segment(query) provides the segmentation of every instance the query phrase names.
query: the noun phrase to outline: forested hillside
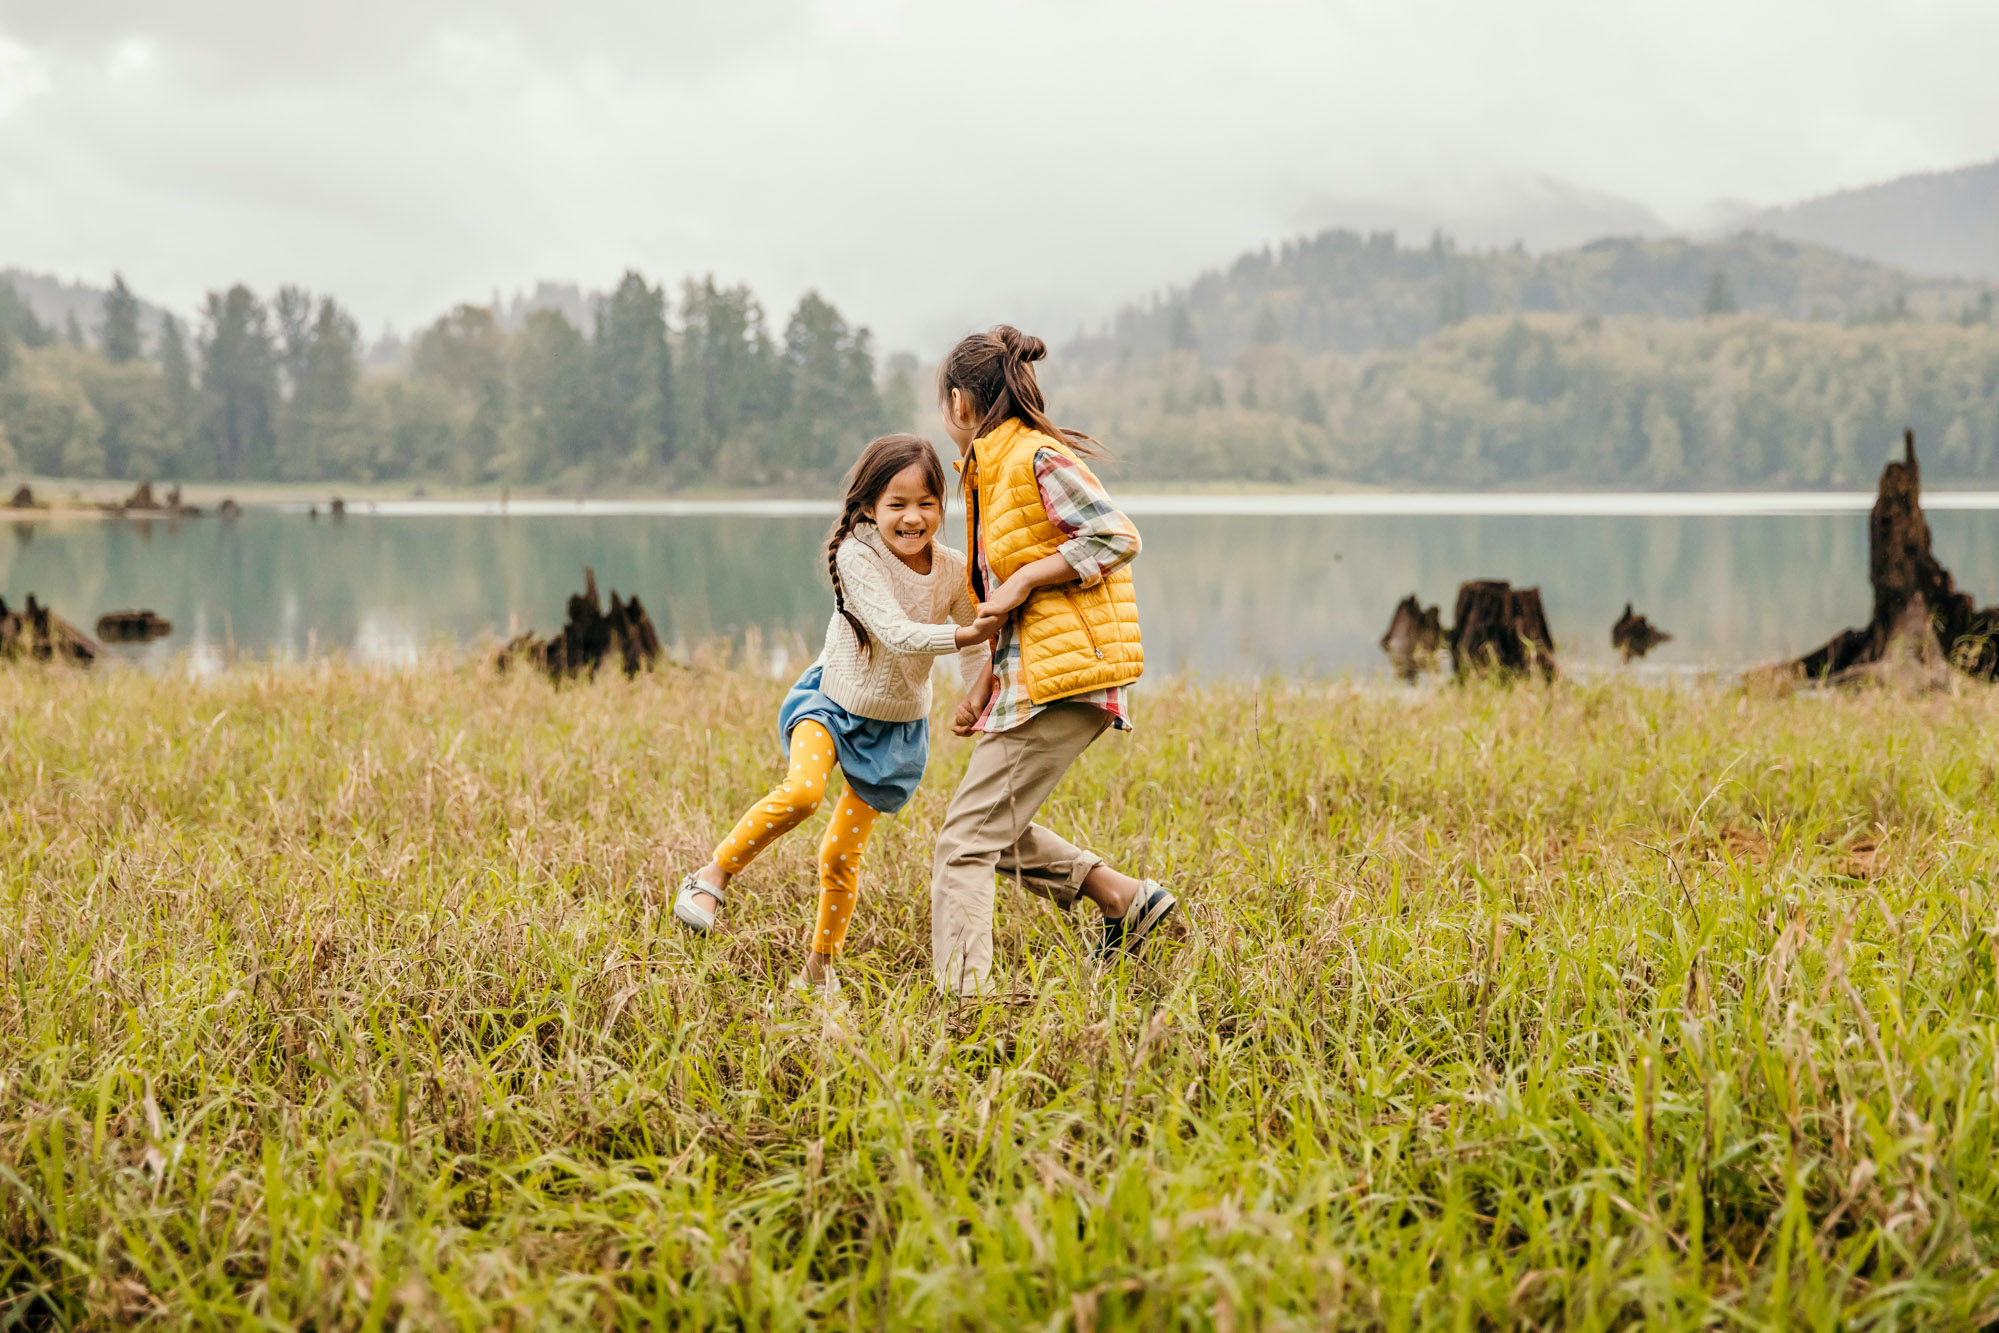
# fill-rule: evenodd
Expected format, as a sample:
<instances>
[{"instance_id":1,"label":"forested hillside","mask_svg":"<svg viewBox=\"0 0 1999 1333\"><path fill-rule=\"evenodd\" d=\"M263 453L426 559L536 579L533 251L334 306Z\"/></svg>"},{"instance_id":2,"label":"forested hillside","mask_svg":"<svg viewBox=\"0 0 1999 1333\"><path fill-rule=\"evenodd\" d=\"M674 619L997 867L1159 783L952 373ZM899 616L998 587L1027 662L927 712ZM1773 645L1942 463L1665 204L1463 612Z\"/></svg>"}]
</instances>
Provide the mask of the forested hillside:
<instances>
[{"instance_id":1,"label":"forested hillside","mask_svg":"<svg viewBox=\"0 0 1999 1333\"><path fill-rule=\"evenodd\" d=\"M879 386L869 335L809 293L776 331L748 289L689 280L675 298L630 272L583 329L557 308L517 310L518 323L483 305L461 305L413 338L403 368L366 372L356 322L336 301L287 286L267 301L241 285L209 296L194 329L168 318L148 337L138 299L118 280L90 333L74 318L62 330L41 322L12 286L0 282L0 471L76 477L374 482L422 479L468 485L494 483L601 489L620 486L765 485L837 475L864 439L910 417L907 377Z\"/></svg>"},{"instance_id":2,"label":"forested hillside","mask_svg":"<svg viewBox=\"0 0 1999 1333\"><path fill-rule=\"evenodd\" d=\"M1338 481L1447 488L1519 485L1591 487L1863 486L1906 424L1919 432L1927 480L1957 485L1999 484L1999 338L1988 309L1973 323L1903 321L1845 326L1736 314L1694 320L1543 314L1488 316L1459 323L1406 349L1314 354L1275 341L1252 347L1218 368L1189 348L1052 378L1049 391L1058 419L1098 434L1123 461L1127 475L1157 480L1321 484Z\"/></svg>"},{"instance_id":3,"label":"forested hillside","mask_svg":"<svg viewBox=\"0 0 1999 1333\"><path fill-rule=\"evenodd\" d=\"M1604 241L1555 255L1398 248L1391 238L1332 234L1249 256L1059 352L1044 370L1058 413L1103 437L1120 458L1121 481L1329 485L1671 487L1866 485L1905 424L1918 429L1930 478L1944 484L1999 485L1999 341L1990 286L1924 279L1814 247L1749 235L1711 246L1678 241ZM702 279L670 292L631 272L603 298L555 286L508 307L463 304L416 335L393 367L367 367L355 323L336 301L287 287L266 300L242 286L211 294L192 329L168 317L149 335L140 301L118 281L95 322L52 327L0 282L0 471L89 478L427 483L582 491L724 487L827 488L871 435L929 421L927 389L909 357L881 376L867 333L809 294L776 331L752 292Z\"/></svg>"},{"instance_id":4,"label":"forested hillside","mask_svg":"<svg viewBox=\"0 0 1999 1333\"><path fill-rule=\"evenodd\" d=\"M1677 239L1607 238L1567 251L1535 256L1523 250L1461 251L1439 235L1420 248L1402 248L1393 234L1333 230L1242 256L1151 302L1122 309L1102 334L1077 340L1065 353L1083 365L1098 366L1180 350L1196 351L1207 365L1223 365L1249 347L1284 343L1306 354L1408 346L1459 321L1497 312L1645 315L1684 319L1737 311L1789 319L1849 323L1904 318L1957 321L1990 309L1992 287L1986 284L1922 277L1820 247L1751 233L1706 243Z\"/></svg>"}]
</instances>

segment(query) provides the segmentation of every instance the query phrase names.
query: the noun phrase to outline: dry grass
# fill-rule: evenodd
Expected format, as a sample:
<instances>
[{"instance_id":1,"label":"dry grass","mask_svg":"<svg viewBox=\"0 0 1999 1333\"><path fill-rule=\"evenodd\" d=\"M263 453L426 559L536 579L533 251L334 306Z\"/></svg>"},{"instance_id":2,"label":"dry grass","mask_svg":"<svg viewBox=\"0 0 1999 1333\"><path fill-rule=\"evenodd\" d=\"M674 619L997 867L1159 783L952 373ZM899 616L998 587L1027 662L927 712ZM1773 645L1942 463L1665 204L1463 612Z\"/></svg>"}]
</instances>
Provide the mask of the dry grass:
<instances>
[{"instance_id":1,"label":"dry grass","mask_svg":"<svg viewBox=\"0 0 1999 1333\"><path fill-rule=\"evenodd\" d=\"M965 751L945 737L919 800L878 834L847 964L851 1010L830 1022L782 995L810 919L812 833L794 834L740 884L723 938L678 934L663 890L777 774L774 682L715 670L565 689L447 670L386 676L303 667L187 680L0 672L0 1319L32 1326L603 1326L1240 1327L1974 1323L1994 1314L1995 956L1999 701L1989 690L1915 704L1883 696L1774 700L1608 684L1422 694L1294 687L1148 687L1136 737L1102 743L1058 792L1050 820L1127 868L1173 881L1190 908L1180 939L1144 966L1096 980L1076 968L1077 923L1003 888L999 952L1015 993L1007 1003L951 1008L927 987L927 843Z\"/></svg>"}]
</instances>

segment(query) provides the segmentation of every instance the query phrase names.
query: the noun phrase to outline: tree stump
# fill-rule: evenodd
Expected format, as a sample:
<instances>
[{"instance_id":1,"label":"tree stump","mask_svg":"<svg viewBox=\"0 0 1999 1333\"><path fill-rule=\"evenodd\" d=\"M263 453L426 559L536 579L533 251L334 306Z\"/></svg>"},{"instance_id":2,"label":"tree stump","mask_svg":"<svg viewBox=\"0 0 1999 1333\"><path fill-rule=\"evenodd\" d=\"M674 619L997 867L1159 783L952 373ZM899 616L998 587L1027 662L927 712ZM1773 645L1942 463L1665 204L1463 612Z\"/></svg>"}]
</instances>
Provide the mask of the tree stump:
<instances>
[{"instance_id":1,"label":"tree stump","mask_svg":"<svg viewBox=\"0 0 1999 1333\"><path fill-rule=\"evenodd\" d=\"M1381 648L1389 655L1395 675L1405 682L1413 681L1424 671L1434 667L1436 656L1446 639L1437 606L1424 607L1415 595L1411 594L1399 601L1386 632L1380 641Z\"/></svg>"},{"instance_id":2,"label":"tree stump","mask_svg":"<svg viewBox=\"0 0 1999 1333\"><path fill-rule=\"evenodd\" d=\"M1553 644L1538 588L1513 589L1506 581L1476 580L1460 585L1453 626L1448 637L1454 672L1461 678L1475 674L1519 675L1536 670L1545 681L1553 678L1556 668Z\"/></svg>"},{"instance_id":3,"label":"tree stump","mask_svg":"<svg viewBox=\"0 0 1999 1333\"><path fill-rule=\"evenodd\" d=\"M555 680L586 674L593 678L608 653L615 647L624 673L628 678L655 665L660 654L660 643L650 618L636 597L626 601L612 590L608 615L601 604L593 569L586 567L585 591L567 598L567 622L558 634L546 640L530 632L513 638L499 653L494 665L503 674L516 662L535 665Z\"/></svg>"},{"instance_id":4,"label":"tree stump","mask_svg":"<svg viewBox=\"0 0 1999 1333\"><path fill-rule=\"evenodd\" d=\"M233 498L225 497L220 503L217 511L219 516L225 518L238 518L241 513L241 507Z\"/></svg>"},{"instance_id":5,"label":"tree stump","mask_svg":"<svg viewBox=\"0 0 1999 1333\"><path fill-rule=\"evenodd\" d=\"M171 623L150 609L109 612L99 617L95 626L98 640L108 643L145 643L170 635L172 628Z\"/></svg>"},{"instance_id":6,"label":"tree stump","mask_svg":"<svg viewBox=\"0 0 1999 1333\"><path fill-rule=\"evenodd\" d=\"M1611 629L1611 643L1620 653L1625 664L1645 656L1654 648L1672 639L1672 634L1654 628L1645 616L1634 614L1632 604L1627 602L1621 616Z\"/></svg>"},{"instance_id":7,"label":"tree stump","mask_svg":"<svg viewBox=\"0 0 1999 1333\"><path fill-rule=\"evenodd\" d=\"M37 501L30 486L24 483L19 486L12 496L9 502L9 507L13 509L22 510L34 509L42 507Z\"/></svg>"},{"instance_id":8,"label":"tree stump","mask_svg":"<svg viewBox=\"0 0 1999 1333\"><path fill-rule=\"evenodd\" d=\"M1999 606L1978 609L1971 597L1955 589L1953 576L1933 556L1930 531L1920 505L1920 469L1912 430L1904 430L1904 458L1885 465L1869 517L1869 573L1874 610L1867 626L1842 631L1817 649L1779 669L1779 673L1814 681L1836 682L1882 677L1883 671L1861 669L1934 658L1979 678L1991 681L1999 670ZM1902 681L1911 677L1899 668L1884 673Z\"/></svg>"},{"instance_id":9,"label":"tree stump","mask_svg":"<svg viewBox=\"0 0 1999 1333\"><path fill-rule=\"evenodd\" d=\"M72 665L89 666L98 657L99 647L88 637L43 605L30 592L23 611L13 612L0 597L0 659L26 658L44 662L57 661Z\"/></svg>"}]
</instances>

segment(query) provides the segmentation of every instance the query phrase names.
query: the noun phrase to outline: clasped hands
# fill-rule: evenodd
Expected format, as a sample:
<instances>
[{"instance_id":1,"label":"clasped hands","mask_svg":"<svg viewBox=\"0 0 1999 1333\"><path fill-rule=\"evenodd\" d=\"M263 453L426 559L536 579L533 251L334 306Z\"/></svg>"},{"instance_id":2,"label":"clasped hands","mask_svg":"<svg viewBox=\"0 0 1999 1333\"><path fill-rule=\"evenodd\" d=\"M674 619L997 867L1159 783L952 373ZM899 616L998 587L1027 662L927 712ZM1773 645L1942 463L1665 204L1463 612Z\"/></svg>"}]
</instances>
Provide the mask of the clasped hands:
<instances>
[{"instance_id":1,"label":"clasped hands","mask_svg":"<svg viewBox=\"0 0 1999 1333\"><path fill-rule=\"evenodd\" d=\"M1014 577L1002 583L987 600L977 605L974 621L969 625L960 627L956 635L957 645L962 648L996 639L1010 614L1025 602L1035 585Z\"/></svg>"}]
</instances>

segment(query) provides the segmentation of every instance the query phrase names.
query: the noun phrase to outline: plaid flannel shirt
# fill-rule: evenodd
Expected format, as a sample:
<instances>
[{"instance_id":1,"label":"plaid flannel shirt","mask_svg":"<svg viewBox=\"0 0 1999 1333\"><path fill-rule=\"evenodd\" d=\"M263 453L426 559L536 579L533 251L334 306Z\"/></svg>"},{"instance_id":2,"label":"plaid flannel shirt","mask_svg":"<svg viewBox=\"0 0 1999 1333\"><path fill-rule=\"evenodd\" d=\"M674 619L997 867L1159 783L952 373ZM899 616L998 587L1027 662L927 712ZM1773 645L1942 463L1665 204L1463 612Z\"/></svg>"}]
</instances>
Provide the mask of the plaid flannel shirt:
<instances>
[{"instance_id":1,"label":"plaid flannel shirt","mask_svg":"<svg viewBox=\"0 0 1999 1333\"><path fill-rule=\"evenodd\" d=\"M1066 537L1058 550L1076 572L1083 587L1091 586L1138 555L1141 544L1136 528L1081 465L1054 450L1042 449L1033 458L1037 484L1048 518ZM1050 705L1030 702L1024 676L1021 643L1011 619L993 645L993 670L997 681L976 729L987 733L1014 729ZM1126 686L1113 686L1067 697L1059 702L1082 702L1110 712L1115 729L1131 730ZM989 591L1000 586L990 567L981 530L975 554L983 584Z\"/></svg>"}]
</instances>

